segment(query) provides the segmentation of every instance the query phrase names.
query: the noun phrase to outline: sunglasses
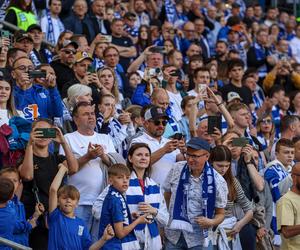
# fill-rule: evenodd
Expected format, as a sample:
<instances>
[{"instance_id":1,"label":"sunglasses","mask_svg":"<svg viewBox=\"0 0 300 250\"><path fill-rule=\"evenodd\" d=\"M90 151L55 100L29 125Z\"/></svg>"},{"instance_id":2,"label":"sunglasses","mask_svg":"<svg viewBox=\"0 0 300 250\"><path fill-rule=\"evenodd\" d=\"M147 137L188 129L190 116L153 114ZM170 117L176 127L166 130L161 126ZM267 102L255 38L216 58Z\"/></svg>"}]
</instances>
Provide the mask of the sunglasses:
<instances>
[{"instance_id":1,"label":"sunglasses","mask_svg":"<svg viewBox=\"0 0 300 250\"><path fill-rule=\"evenodd\" d=\"M151 123L152 121L154 125L157 126L161 125L166 126L167 125L167 121L165 120L151 120Z\"/></svg>"},{"instance_id":2,"label":"sunglasses","mask_svg":"<svg viewBox=\"0 0 300 250\"><path fill-rule=\"evenodd\" d=\"M76 51L74 50L68 50L67 49L63 50L64 53L68 55L71 54L75 55L76 53Z\"/></svg>"},{"instance_id":3,"label":"sunglasses","mask_svg":"<svg viewBox=\"0 0 300 250\"><path fill-rule=\"evenodd\" d=\"M261 123L266 124L272 124L272 120L270 119L263 119L261 122Z\"/></svg>"}]
</instances>

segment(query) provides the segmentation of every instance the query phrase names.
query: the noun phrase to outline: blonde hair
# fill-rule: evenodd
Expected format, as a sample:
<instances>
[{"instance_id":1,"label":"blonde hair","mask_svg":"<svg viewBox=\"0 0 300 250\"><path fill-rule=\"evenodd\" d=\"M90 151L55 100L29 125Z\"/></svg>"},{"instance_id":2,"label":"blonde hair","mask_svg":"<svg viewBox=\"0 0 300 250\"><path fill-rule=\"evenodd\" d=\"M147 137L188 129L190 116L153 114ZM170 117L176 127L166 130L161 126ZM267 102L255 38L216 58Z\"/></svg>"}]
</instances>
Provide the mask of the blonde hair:
<instances>
[{"instance_id":1,"label":"blonde hair","mask_svg":"<svg viewBox=\"0 0 300 250\"><path fill-rule=\"evenodd\" d=\"M120 94L119 92L117 78L115 72L111 68L107 67L102 67L104 68L99 69L97 73L99 79L101 78L101 74L102 74L104 70L109 70L112 74L114 79L113 86L111 92L113 94L117 101L118 103L120 100Z\"/></svg>"}]
</instances>

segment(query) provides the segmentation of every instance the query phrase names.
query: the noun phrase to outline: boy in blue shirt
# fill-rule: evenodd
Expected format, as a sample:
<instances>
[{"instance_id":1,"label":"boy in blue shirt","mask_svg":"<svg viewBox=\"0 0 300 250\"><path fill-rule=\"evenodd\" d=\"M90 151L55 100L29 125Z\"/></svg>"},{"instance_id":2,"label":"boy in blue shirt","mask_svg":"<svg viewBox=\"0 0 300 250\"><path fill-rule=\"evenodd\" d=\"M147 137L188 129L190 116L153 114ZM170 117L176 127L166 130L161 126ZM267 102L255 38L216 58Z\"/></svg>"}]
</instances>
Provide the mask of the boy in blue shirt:
<instances>
[{"instance_id":1,"label":"boy in blue shirt","mask_svg":"<svg viewBox=\"0 0 300 250\"><path fill-rule=\"evenodd\" d=\"M13 182L14 186L14 193L12 198L8 204L15 212L16 221L13 234L14 241L25 246L29 246L28 241L29 234L32 229L37 225L36 223L40 215L44 212L44 206L40 203L36 204L35 211L31 218L27 222L25 215L25 211L23 203L21 202L16 194L20 183L20 178L18 170L13 168L6 168L0 171L0 176Z\"/></svg>"},{"instance_id":2,"label":"boy in blue shirt","mask_svg":"<svg viewBox=\"0 0 300 250\"><path fill-rule=\"evenodd\" d=\"M15 213L14 209L10 206L9 207L9 202L12 198L14 193L14 184L9 180L5 178L0 178L0 237L2 237L9 240L13 240L13 235L14 225L16 221ZM0 244L0 249L3 250L7 250L12 248L10 248L5 246Z\"/></svg>"},{"instance_id":3,"label":"boy in blue shirt","mask_svg":"<svg viewBox=\"0 0 300 250\"><path fill-rule=\"evenodd\" d=\"M106 242L102 249L105 250L122 250L126 249L135 250L140 249L139 241L138 242L134 233L134 228L139 224L146 224L151 223L147 219L148 214L144 214L139 216L132 223L131 215L126 201L124 195L127 190L129 185L130 175L130 171L126 165L120 164L113 164L108 170L109 181L111 185L107 194L104 200L101 213L99 231L100 236L104 231L105 227L110 223L113 227L116 235L117 236Z\"/></svg>"},{"instance_id":4,"label":"boy in blue shirt","mask_svg":"<svg viewBox=\"0 0 300 250\"><path fill-rule=\"evenodd\" d=\"M77 207L80 196L79 192L73 185L66 185L60 188L60 186L65 174L68 172L68 168L62 164L59 164L59 170L50 187L49 196L49 217L48 221L49 227L49 233L48 250L66 249L79 250L97 250L103 246L107 240L109 240L114 237L114 233L110 225L106 227L101 238L92 245L91 237L86 226L83 221L74 215L75 208Z\"/></svg>"}]
</instances>

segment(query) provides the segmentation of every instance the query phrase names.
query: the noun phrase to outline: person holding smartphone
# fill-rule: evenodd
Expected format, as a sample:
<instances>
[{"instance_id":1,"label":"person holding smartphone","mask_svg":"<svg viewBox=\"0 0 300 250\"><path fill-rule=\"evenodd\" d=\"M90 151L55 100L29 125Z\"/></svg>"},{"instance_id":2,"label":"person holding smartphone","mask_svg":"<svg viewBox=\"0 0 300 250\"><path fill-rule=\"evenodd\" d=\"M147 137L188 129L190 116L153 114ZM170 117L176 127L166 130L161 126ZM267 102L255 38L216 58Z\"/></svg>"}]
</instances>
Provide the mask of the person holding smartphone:
<instances>
[{"instance_id":1,"label":"person holding smartphone","mask_svg":"<svg viewBox=\"0 0 300 250\"><path fill-rule=\"evenodd\" d=\"M63 163L68 167L70 176L78 171L78 164L62 133L58 128L53 126L52 121L47 119L39 119L33 123L29 141L26 148L24 160L23 161L19 168L24 187L21 200L24 204L26 213L26 218L29 218L33 213L36 202L41 202L44 206L46 211L48 210L49 190L51 184L58 170L58 164ZM39 221L38 226L32 230L29 240L29 245L35 249L46 249L48 240L48 230L46 224L45 217L41 217ZM52 141L54 141L63 147L66 153L65 156L49 152L49 146ZM49 132L56 136L53 138L49 138Z\"/></svg>"}]
</instances>

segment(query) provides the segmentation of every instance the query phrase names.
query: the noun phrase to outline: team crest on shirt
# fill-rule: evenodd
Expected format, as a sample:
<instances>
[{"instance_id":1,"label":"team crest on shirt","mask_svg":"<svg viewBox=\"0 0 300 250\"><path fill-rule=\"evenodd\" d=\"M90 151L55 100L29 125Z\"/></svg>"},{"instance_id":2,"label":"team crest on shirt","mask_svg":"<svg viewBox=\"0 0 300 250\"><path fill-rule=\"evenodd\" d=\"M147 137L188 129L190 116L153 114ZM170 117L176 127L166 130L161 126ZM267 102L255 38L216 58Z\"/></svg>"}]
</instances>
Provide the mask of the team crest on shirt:
<instances>
[{"instance_id":1,"label":"team crest on shirt","mask_svg":"<svg viewBox=\"0 0 300 250\"><path fill-rule=\"evenodd\" d=\"M82 236L83 235L84 227L84 226L79 225L78 228L78 236Z\"/></svg>"}]
</instances>

